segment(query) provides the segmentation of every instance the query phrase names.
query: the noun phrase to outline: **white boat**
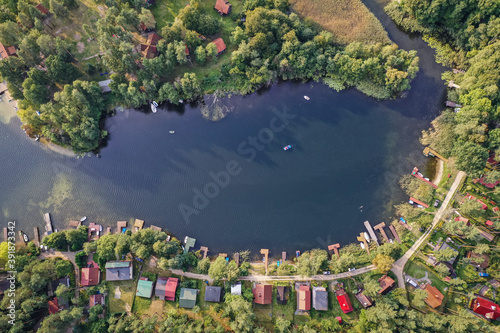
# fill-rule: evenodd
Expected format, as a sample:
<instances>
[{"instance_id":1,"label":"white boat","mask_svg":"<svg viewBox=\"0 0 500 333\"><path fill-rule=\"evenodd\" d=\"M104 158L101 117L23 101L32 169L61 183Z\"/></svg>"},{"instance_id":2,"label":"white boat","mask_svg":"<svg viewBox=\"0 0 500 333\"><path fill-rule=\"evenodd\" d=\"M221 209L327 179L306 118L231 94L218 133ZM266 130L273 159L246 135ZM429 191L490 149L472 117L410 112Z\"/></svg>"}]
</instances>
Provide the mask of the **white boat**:
<instances>
[{"instance_id":1,"label":"white boat","mask_svg":"<svg viewBox=\"0 0 500 333\"><path fill-rule=\"evenodd\" d=\"M28 237L24 232L23 234L23 238L25 243L28 243L29 241Z\"/></svg>"},{"instance_id":2,"label":"white boat","mask_svg":"<svg viewBox=\"0 0 500 333\"><path fill-rule=\"evenodd\" d=\"M364 243L361 242L360 245L361 248L364 249L365 249L365 247Z\"/></svg>"},{"instance_id":3,"label":"white boat","mask_svg":"<svg viewBox=\"0 0 500 333\"><path fill-rule=\"evenodd\" d=\"M81 218L80 221L81 222L83 222L88 218L85 216Z\"/></svg>"},{"instance_id":4,"label":"white boat","mask_svg":"<svg viewBox=\"0 0 500 333\"><path fill-rule=\"evenodd\" d=\"M306 95L304 95L304 99L306 100L310 100L310 97Z\"/></svg>"},{"instance_id":5,"label":"white boat","mask_svg":"<svg viewBox=\"0 0 500 333\"><path fill-rule=\"evenodd\" d=\"M154 102L150 103L151 109L153 113L156 113L157 111L157 103L153 101Z\"/></svg>"},{"instance_id":6,"label":"white boat","mask_svg":"<svg viewBox=\"0 0 500 333\"><path fill-rule=\"evenodd\" d=\"M174 134L176 132L172 130L168 132L171 134Z\"/></svg>"},{"instance_id":7,"label":"white boat","mask_svg":"<svg viewBox=\"0 0 500 333\"><path fill-rule=\"evenodd\" d=\"M370 240L370 238L367 232L364 232L364 235L367 242L371 241Z\"/></svg>"}]
</instances>

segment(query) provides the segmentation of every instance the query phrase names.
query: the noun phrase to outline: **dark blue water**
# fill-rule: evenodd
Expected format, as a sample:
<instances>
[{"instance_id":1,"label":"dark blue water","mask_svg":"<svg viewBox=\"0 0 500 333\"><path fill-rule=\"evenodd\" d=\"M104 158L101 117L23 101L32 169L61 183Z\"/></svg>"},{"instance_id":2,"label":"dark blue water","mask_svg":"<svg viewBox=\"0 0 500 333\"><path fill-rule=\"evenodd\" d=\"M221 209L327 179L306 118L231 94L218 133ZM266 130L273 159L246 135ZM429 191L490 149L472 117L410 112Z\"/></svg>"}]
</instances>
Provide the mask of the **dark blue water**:
<instances>
[{"instance_id":1,"label":"dark blue water","mask_svg":"<svg viewBox=\"0 0 500 333\"><path fill-rule=\"evenodd\" d=\"M333 242L350 243L363 230L363 220L391 222L393 205L406 199L397 184L400 176L425 163L418 140L421 132L437 114L444 100L444 85L439 78L442 68L433 62L433 52L419 39L410 39L389 25L389 36L404 49L417 49L421 58L421 69L407 96L398 100L378 102L352 89L338 93L319 83L309 84L284 83L275 85L263 92L245 97L232 97L223 102L234 110L221 121L212 122L203 118L198 108L186 106L181 113L163 108L156 114L128 111L120 112L105 123L110 134L108 144L101 152L102 157L70 158L49 150L25 136L17 118L8 118L13 113L1 104L0 149L3 158L0 164L0 205L3 221L14 220L30 235L33 226L43 227L42 213L51 211L56 227L62 228L71 220L86 215L90 221L115 226L117 220L144 219L146 223L163 227L181 238L188 235L197 239L197 246L205 245L215 252L266 247L273 251L305 249L325 246ZM292 150L284 151L283 145L293 144ZM211 174L220 175L216 182ZM303 95L309 95L310 101L304 100Z\"/></svg>"}]
</instances>

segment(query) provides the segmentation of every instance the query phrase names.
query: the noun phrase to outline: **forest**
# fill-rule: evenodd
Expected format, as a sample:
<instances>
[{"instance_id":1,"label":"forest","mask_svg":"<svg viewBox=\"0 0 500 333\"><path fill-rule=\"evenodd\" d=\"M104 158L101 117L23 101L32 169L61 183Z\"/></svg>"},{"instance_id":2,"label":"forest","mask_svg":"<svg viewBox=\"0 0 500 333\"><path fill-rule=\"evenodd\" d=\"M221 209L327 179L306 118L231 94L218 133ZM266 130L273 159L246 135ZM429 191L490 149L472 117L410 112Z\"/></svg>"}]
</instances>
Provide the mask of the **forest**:
<instances>
[{"instance_id":1,"label":"forest","mask_svg":"<svg viewBox=\"0 0 500 333\"><path fill-rule=\"evenodd\" d=\"M493 157L495 162L500 161L500 92L498 87L500 79L500 3L494 0L474 1L432 0L421 1L413 0L403 0L399 2L393 2L385 8L387 12L399 26L411 33L423 33L424 39L437 51L436 60L443 65L454 69L443 74L443 79L453 83L449 89L447 99L461 105L460 110L446 109L432 123L432 128L424 132L421 140L423 144L429 145L446 156L456 156L456 168L466 172L475 178L483 174L488 158Z\"/></svg>"},{"instance_id":2,"label":"forest","mask_svg":"<svg viewBox=\"0 0 500 333\"><path fill-rule=\"evenodd\" d=\"M357 42L346 45L337 44L332 34L302 20L294 12L290 13L288 1L245 1L228 16L220 16L204 2L191 0L187 6L180 8L175 18L165 21L159 8L140 1L113 0L86 2L75 0L45 0L40 4L22 0L3 0L0 21L0 42L7 50L14 48L16 55L0 59L0 76L7 81L10 95L18 101L18 114L28 135L34 138L40 138L71 149L78 154L96 150L107 134L103 129L103 119L117 106L138 108L154 101L176 104L202 100L206 94L224 95L230 93L247 94L280 80L321 81L337 91L352 87L378 99L396 98L409 87L418 70L418 59L416 52L399 50L396 44L364 44ZM96 64L87 58L80 59L76 39L59 31L76 25L80 29L74 34L95 42L100 62ZM77 13L82 6L99 8L99 16L80 26ZM101 81L103 72L111 79L109 94L102 94L97 81ZM221 35L226 49L219 50L213 41ZM156 39L144 41L152 36L152 30L158 35ZM63 22L56 31L54 22Z\"/></svg>"}]
</instances>

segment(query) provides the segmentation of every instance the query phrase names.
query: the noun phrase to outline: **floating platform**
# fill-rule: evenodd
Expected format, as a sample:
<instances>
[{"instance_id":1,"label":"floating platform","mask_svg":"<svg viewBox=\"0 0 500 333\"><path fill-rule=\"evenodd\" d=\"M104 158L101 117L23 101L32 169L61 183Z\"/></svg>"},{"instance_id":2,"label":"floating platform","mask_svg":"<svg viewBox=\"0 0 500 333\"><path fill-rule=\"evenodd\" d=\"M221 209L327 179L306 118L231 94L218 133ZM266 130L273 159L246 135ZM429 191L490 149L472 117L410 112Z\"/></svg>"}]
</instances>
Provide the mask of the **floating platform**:
<instances>
[{"instance_id":1,"label":"floating platform","mask_svg":"<svg viewBox=\"0 0 500 333\"><path fill-rule=\"evenodd\" d=\"M365 221L364 223L365 227L367 230L371 238L372 238L376 243L378 247L380 245L377 238L375 233L372 227L371 226L369 221Z\"/></svg>"},{"instance_id":2,"label":"floating platform","mask_svg":"<svg viewBox=\"0 0 500 333\"><path fill-rule=\"evenodd\" d=\"M4 241L7 242L8 240L8 230L5 226L3 229L3 233Z\"/></svg>"},{"instance_id":3,"label":"floating platform","mask_svg":"<svg viewBox=\"0 0 500 333\"><path fill-rule=\"evenodd\" d=\"M448 162L448 159L445 158L429 147L427 147L423 149L423 154L428 157L429 156L436 157L444 161L444 162Z\"/></svg>"},{"instance_id":4,"label":"floating platform","mask_svg":"<svg viewBox=\"0 0 500 333\"><path fill-rule=\"evenodd\" d=\"M425 182L430 185L436 189L439 187L430 181L426 179L419 174L419 169L416 167L415 166L412 172L412 175L417 178Z\"/></svg>"},{"instance_id":5,"label":"floating platform","mask_svg":"<svg viewBox=\"0 0 500 333\"><path fill-rule=\"evenodd\" d=\"M51 219L50 214L51 213L45 213L44 215L45 227L47 235L53 232L53 228Z\"/></svg>"},{"instance_id":6,"label":"floating platform","mask_svg":"<svg viewBox=\"0 0 500 333\"><path fill-rule=\"evenodd\" d=\"M429 206L429 205L413 197L410 197L410 200L426 208L430 207Z\"/></svg>"}]
</instances>

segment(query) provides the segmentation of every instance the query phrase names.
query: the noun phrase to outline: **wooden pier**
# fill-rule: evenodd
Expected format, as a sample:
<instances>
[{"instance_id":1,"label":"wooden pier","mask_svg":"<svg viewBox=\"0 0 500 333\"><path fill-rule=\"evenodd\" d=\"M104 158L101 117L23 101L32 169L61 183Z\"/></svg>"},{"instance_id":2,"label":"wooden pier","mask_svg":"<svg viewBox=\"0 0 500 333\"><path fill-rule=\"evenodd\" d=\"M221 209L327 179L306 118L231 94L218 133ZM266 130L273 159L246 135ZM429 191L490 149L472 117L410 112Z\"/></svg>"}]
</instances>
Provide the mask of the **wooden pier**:
<instances>
[{"instance_id":1,"label":"wooden pier","mask_svg":"<svg viewBox=\"0 0 500 333\"><path fill-rule=\"evenodd\" d=\"M386 242L389 243L390 241L386 233L385 232L384 227L386 226L385 222L382 222L373 227L375 228L374 229L379 231L382 235Z\"/></svg>"},{"instance_id":2,"label":"wooden pier","mask_svg":"<svg viewBox=\"0 0 500 333\"><path fill-rule=\"evenodd\" d=\"M201 245L200 252L201 250L204 254L203 255L203 259L207 257L207 254L209 250L208 247L202 246Z\"/></svg>"},{"instance_id":3,"label":"wooden pier","mask_svg":"<svg viewBox=\"0 0 500 333\"><path fill-rule=\"evenodd\" d=\"M162 231L162 228L157 226L151 225L150 228L151 229L159 231Z\"/></svg>"},{"instance_id":4,"label":"wooden pier","mask_svg":"<svg viewBox=\"0 0 500 333\"><path fill-rule=\"evenodd\" d=\"M227 258L227 253L219 253L219 257Z\"/></svg>"},{"instance_id":5,"label":"wooden pier","mask_svg":"<svg viewBox=\"0 0 500 333\"><path fill-rule=\"evenodd\" d=\"M401 243L400 237L399 236L393 225L390 225L389 228L394 237L396 241L396 242Z\"/></svg>"},{"instance_id":6,"label":"wooden pier","mask_svg":"<svg viewBox=\"0 0 500 333\"><path fill-rule=\"evenodd\" d=\"M380 245L377 238L375 233L371 226L369 221L365 221L364 223L365 227L367 230L371 238L376 242L377 246L379 246Z\"/></svg>"},{"instance_id":7,"label":"wooden pier","mask_svg":"<svg viewBox=\"0 0 500 333\"><path fill-rule=\"evenodd\" d=\"M46 233L47 235L53 232L53 228L51 219L50 214L51 213L45 213L44 215L44 219L46 226L45 224Z\"/></svg>"},{"instance_id":8,"label":"wooden pier","mask_svg":"<svg viewBox=\"0 0 500 333\"><path fill-rule=\"evenodd\" d=\"M260 252L263 256L264 254L264 263L266 272L266 276L268 272L268 260L269 250L267 249L261 249Z\"/></svg>"},{"instance_id":9,"label":"wooden pier","mask_svg":"<svg viewBox=\"0 0 500 333\"><path fill-rule=\"evenodd\" d=\"M440 159L445 162L448 162L448 159L445 158L429 147L425 147L427 148L424 148L423 153L425 156L429 156L436 157Z\"/></svg>"},{"instance_id":10,"label":"wooden pier","mask_svg":"<svg viewBox=\"0 0 500 333\"><path fill-rule=\"evenodd\" d=\"M40 242L39 229L38 227L34 227L34 244L38 247L40 247Z\"/></svg>"},{"instance_id":11,"label":"wooden pier","mask_svg":"<svg viewBox=\"0 0 500 333\"><path fill-rule=\"evenodd\" d=\"M361 235L357 237L357 240L363 243L368 254L369 256L370 254L370 252L368 243L363 232L359 234Z\"/></svg>"},{"instance_id":12,"label":"wooden pier","mask_svg":"<svg viewBox=\"0 0 500 333\"><path fill-rule=\"evenodd\" d=\"M239 254L237 251L235 254L234 252L233 258L238 267L239 267Z\"/></svg>"},{"instance_id":13,"label":"wooden pier","mask_svg":"<svg viewBox=\"0 0 500 333\"><path fill-rule=\"evenodd\" d=\"M7 242L8 240L8 230L5 226L3 229L3 233L4 241Z\"/></svg>"},{"instance_id":14,"label":"wooden pier","mask_svg":"<svg viewBox=\"0 0 500 333\"><path fill-rule=\"evenodd\" d=\"M410 197L410 200L426 208L430 207L429 206L429 205L413 197Z\"/></svg>"},{"instance_id":15,"label":"wooden pier","mask_svg":"<svg viewBox=\"0 0 500 333\"><path fill-rule=\"evenodd\" d=\"M117 221L117 229L116 233L122 233L123 228L127 229L127 221Z\"/></svg>"},{"instance_id":16,"label":"wooden pier","mask_svg":"<svg viewBox=\"0 0 500 333\"><path fill-rule=\"evenodd\" d=\"M284 250L282 253L282 260L283 262L287 260L286 259L287 254Z\"/></svg>"},{"instance_id":17,"label":"wooden pier","mask_svg":"<svg viewBox=\"0 0 500 333\"><path fill-rule=\"evenodd\" d=\"M416 167L415 166L412 172L412 175L417 178L425 182L430 185L436 189L438 188L438 186L430 181L426 179L418 173L419 169Z\"/></svg>"},{"instance_id":18,"label":"wooden pier","mask_svg":"<svg viewBox=\"0 0 500 333\"><path fill-rule=\"evenodd\" d=\"M328 246L328 250L330 251L334 251L334 252L340 260L340 255L338 249L340 248L340 244L338 243L331 245Z\"/></svg>"}]
</instances>

